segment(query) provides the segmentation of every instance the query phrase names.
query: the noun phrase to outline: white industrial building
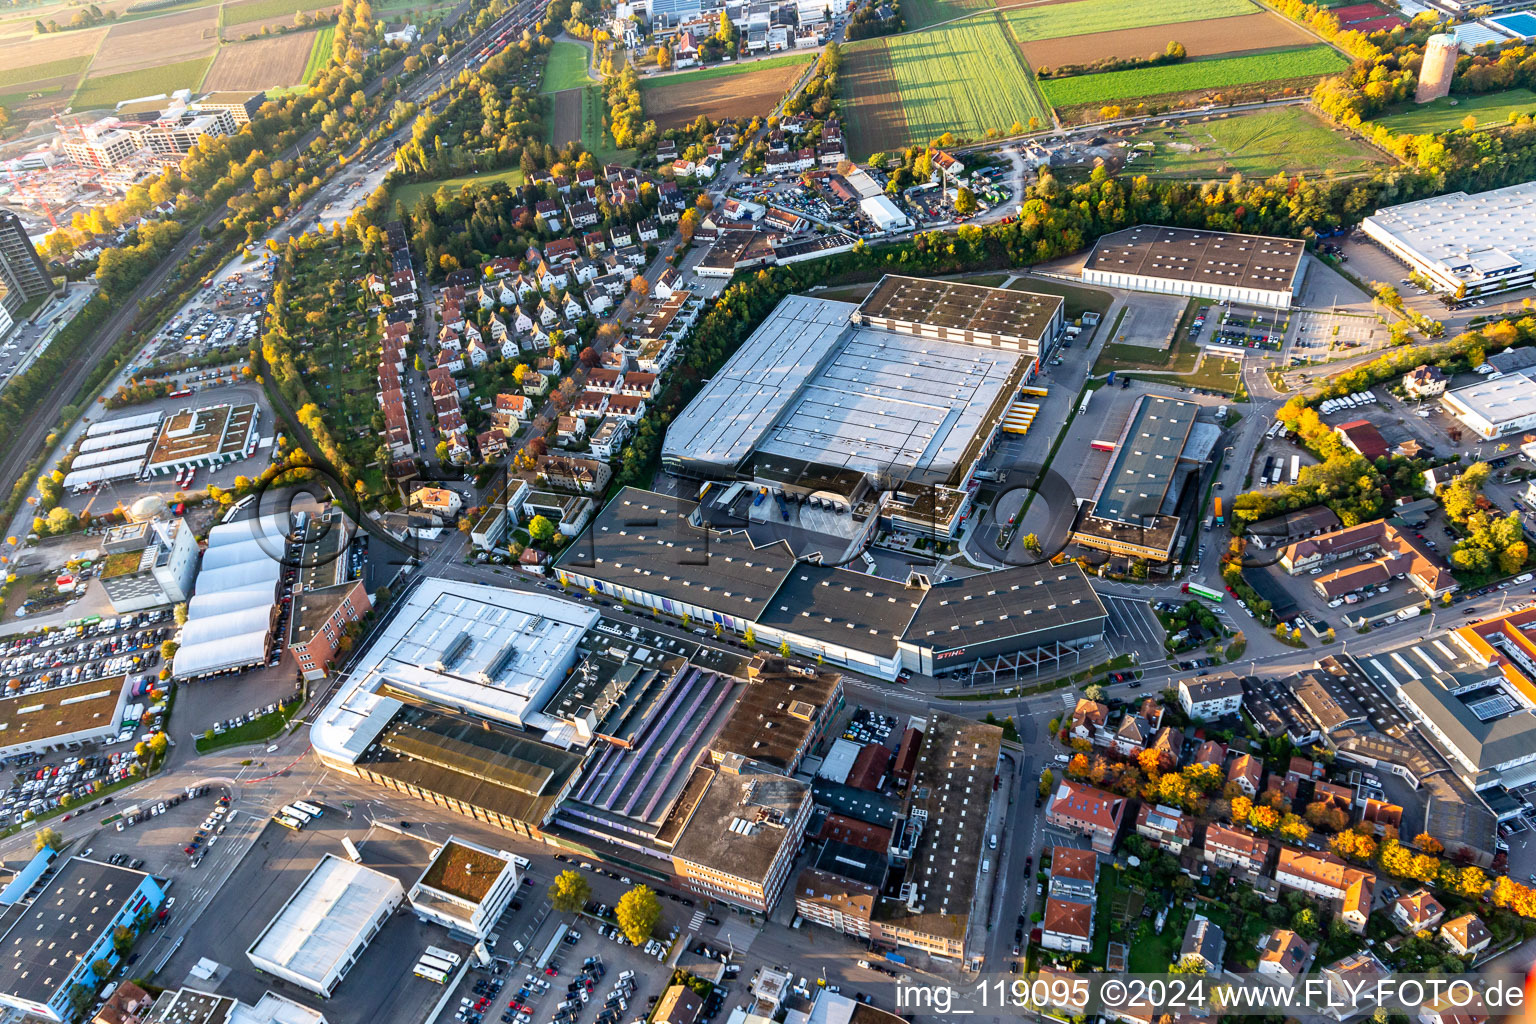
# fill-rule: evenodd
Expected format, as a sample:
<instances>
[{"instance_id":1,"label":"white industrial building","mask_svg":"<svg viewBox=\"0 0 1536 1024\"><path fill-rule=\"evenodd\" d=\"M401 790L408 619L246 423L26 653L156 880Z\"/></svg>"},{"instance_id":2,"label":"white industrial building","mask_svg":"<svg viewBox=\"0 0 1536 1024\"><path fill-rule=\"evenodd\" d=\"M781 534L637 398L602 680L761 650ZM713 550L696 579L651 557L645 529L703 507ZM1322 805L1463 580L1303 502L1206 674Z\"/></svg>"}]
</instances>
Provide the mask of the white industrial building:
<instances>
[{"instance_id":1,"label":"white industrial building","mask_svg":"<svg viewBox=\"0 0 1536 1024\"><path fill-rule=\"evenodd\" d=\"M162 417L159 411L95 423L88 428L78 446L78 450L62 483L64 488L78 493L100 483L137 477L143 469L154 444Z\"/></svg>"},{"instance_id":2,"label":"white industrial building","mask_svg":"<svg viewBox=\"0 0 1536 1024\"><path fill-rule=\"evenodd\" d=\"M103 539L104 560L100 580L117 613L122 614L185 601L191 596L197 568L198 545L190 525L179 517L124 524L110 529Z\"/></svg>"},{"instance_id":3,"label":"white industrial building","mask_svg":"<svg viewBox=\"0 0 1536 1024\"><path fill-rule=\"evenodd\" d=\"M240 670L264 663L270 650L277 590L288 540L289 516L286 512L215 526L210 530L206 547L172 671L178 680L187 680Z\"/></svg>"},{"instance_id":4,"label":"white industrial building","mask_svg":"<svg viewBox=\"0 0 1536 1024\"><path fill-rule=\"evenodd\" d=\"M255 968L328 998L404 898L403 886L394 877L327 852L246 952Z\"/></svg>"},{"instance_id":5,"label":"white industrial building","mask_svg":"<svg viewBox=\"0 0 1536 1024\"><path fill-rule=\"evenodd\" d=\"M862 198L860 204L861 210L875 228L883 232L891 232L910 227L911 221L889 197L883 194Z\"/></svg>"},{"instance_id":6,"label":"white industrial building","mask_svg":"<svg viewBox=\"0 0 1536 1024\"><path fill-rule=\"evenodd\" d=\"M1082 280L1086 283L1137 291L1180 295L1288 309L1299 293L1303 277L1304 244L1300 240L1153 225L1142 225L1102 236L1084 265Z\"/></svg>"},{"instance_id":7,"label":"white industrial building","mask_svg":"<svg viewBox=\"0 0 1536 1024\"><path fill-rule=\"evenodd\" d=\"M529 863L505 851L497 851L466 839L451 836L438 851L408 894L411 907L420 918L443 926L456 936L476 943L489 935L518 891L521 879L517 862Z\"/></svg>"},{"instance_id":8,"label":"white industrial building","mask_svg":"<svg viewBox=\"0 0 1536 1024\"><path fill-rule=\"evenodd\" d=\"M1484 380L1469 386L1446 391L1441 397L1442 406L1481 439L1490 440L1536 427L1536 382L1524 373L1515 373Z\"/></svg>"},{"instance_id":9,"label":"white industrial building","mask_svg":"<svg viewBox=\"0 0 1536 1024\"><path fill-rule=\"evenodd\" d=\"M402 605L354 662L341 688L312 725L310 738L317 755L327 764L349 772L404 704L388 691L520 729L544 729L570 742L585 742L570 724L550 719L540 711L576 663L578 641L600 620L596 609L551 596L444 579L424 579L403 600Z\"/></svg>"},{"instance_id":10,"label":"white industrial building","mask_svg":"<svg viewBox=\"0 0 1536 1024\"><path fill-rule=\"evenodd\" d=\"M1463 286L1468 294L1486 293L1530 285L1536 272L1536 181L1474 194L1457 192L1380 209L1362 222L1362 231L1431 282L1440 290L1454 295Z\"/></svg>"}]
</instances>

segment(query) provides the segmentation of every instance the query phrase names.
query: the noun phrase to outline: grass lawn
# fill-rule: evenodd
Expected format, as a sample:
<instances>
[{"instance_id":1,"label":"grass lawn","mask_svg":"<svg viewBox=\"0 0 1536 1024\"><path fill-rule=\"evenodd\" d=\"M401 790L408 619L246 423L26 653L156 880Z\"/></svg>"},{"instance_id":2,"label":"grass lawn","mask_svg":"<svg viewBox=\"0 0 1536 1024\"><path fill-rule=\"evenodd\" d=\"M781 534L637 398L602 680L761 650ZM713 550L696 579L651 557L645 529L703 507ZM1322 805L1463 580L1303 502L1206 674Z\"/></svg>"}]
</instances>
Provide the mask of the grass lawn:
<instances>
[{"instance_id":1,"label":"grass lawn","mask_svg":"<svg viewBox=\"0 0 1536 1024\"><path fill-rule=\"evenodd\" d=\"M225 3L220 8L220 26L231 27L300 12L330 8L338 5L336 0L246 0L238 3Z\"/></svg>"},{"instance_id":2,"label":"grass lawn","mask_svg":"<svg viewBox=\"0 0 1536 1024\"><path fill-rule=\"evenodd\" d=\"M1132 973L1164 974L1176 957L1182 941L1182 934L1175 931L1171 914L1163 932L1158 934L1150 930L1144 935L1138 931L1128 943L1127 970Z\"/></svg>"},{"instance_id":3,"label":"grass lawn","mask_svg":"<svg viewBox=\"0 0 1536 1024\"><path fill-rule=\"evenodd\" d=\"M547 58L540 87L541 92L552 93L592 85L593 81L588 74L588 49L577 43L561 41L553 44Z\"/></svg>"},{"instance_id":4,"label":"grass lawn","mask_svg":"<svg viewBox=\"0 0 1536 1024\"><path fill-rule=\"evenodd\" d=\"M995 9L992 0L904 0L901 6L901 12L908 32L958 18Z\"/></svg>"},{"instance_id":5,"label":"grass lawn","mask_svg":"<svg viewBox=\"0 0 1536 1024\"><path fill-rule=\"evenodd\" d=\"M320 28L316 35L302 76L301 81L307 83L324 69L331 59L336 26L328 25Z\"/></svg>"},{"instance_id":6,"label":"grass lawn","mask_svg":"<svg viewBox=\"0 0 1536 1024\"><path fill-rule=\"evenodd\" d=\"M293 714L298 710L303 701L293 701L276 711L259 717L210 739L200 736L196 741L196 749L200 754L233 746L262 741L277 735L286 727Z\"/></svg>"},{"instance_id":7,"label":"grass lawn","mask_svg":"<svg viewBox=\"0 0 1536 1024\"><path fill-rule=\"evenodd\" d=\"M926 31L887 37L874 43L885 47L898 90L909 139L926 141L948 132L967 138L980 138L993 129L1006 134L1015 123L1028 124L1032 116L1047 124L1052 118L1033 77L999 14L993 14Z\"/></svg>"},{"instance_id":8,"label":"grass lawn","mask_svg":"<svg viewBox=\"0 0 1536 1024\"><path fill-rule=\"evenodd\" d=\"M1132 172L1159 176L1226 179L1234 172L1261 179L1283 171L1311 170L1344 173L1364 172L1386 161L1376 149L1344 131L1335 129L1301 106L1290 106L1276 110L1257 112L1202 122L1153 128L1136 134L1128 140L1130 148L1138 152L1129 167Z\"/></svg>"},{"instance_id":9,"label":"grass lawn","mask_svg":"<svg viewBox=\"0 0 1536 1024\"><path fill-rule=\"evenodd\" d=\"M523 178L522 169L515 167L501 170L438 180L403 184L394 190L393 197L405 203L408 209L414 208L420 196L437 192L441 188L447 188L452 192L466 186L490 183L496 181L506 181L514 185L522 185Z\"/></svg>"},{"instance_id":10,"label":"grass lawn","mask_svg":"<svg viewBox=\"0 0 1536 1024\"><path fill-rule=\"evenodd\" d=\"M197 91L215 56L211 56L142 70L86 78L77 89L71 102L72 109L79 111L114 107L116 103L143 96L168 93L185 87Z\"/></svg>"},{"instance_id":11,"label":"grass lawn","mask_svg":"<svg viewBox=\"0 0 1536 1024\"><path fill-rule=\"evenodd\" d=\"M1155 4L1138 3L1133 0L1077 0L1071 3L1025 7L1004 12L1021 40L1030 41L1076 36L1109 31L1230 17L1258 13L1259 9L1249 0L1168 0Z\"/></svg>"},{"instance_id":12,"label":"grass lawn","mask_svg":"<svg viewBox=\"0 0 1536 1024\"><path fill-rule=\"evenodd\" d=\"M1092 371L1095 376L1107 374L1110 370L1123 371L1161 371L1169 373L1187 373L1195 370L1200 354L1199 348L1189 336L1187 326L1198 307L1200 301L1191 299L1175 332L1175 341L1165 350L1157 350L1141 346L1109 342L1104 345ZM1118 330L1118 320L1113 329Z\"/></svg>"},{"instance_id":13,"label":"grass lawn","mask_svg":"<svg viewBox=\"0 0 1536 1024\"><path fill-rule=\"evenodd\" d=\"M86 70L92 59L90 55L81 55L38 64L0 70L0 88L8 88L68 75L78 74Z\"/></svg>"},{"instance_id":14,"label":"grass lawn","mask_svg":"<svg viewBox=\"0 0 1536 1024\"><path fill-rule=\"evenodd\" d=\"M1479 125L1506 123L1510 114L1536 113L1536 94L1528 89L1518 88L1505 91L1480 95L1444 97L1422 105L1410 105L1396 113L1377 118L1376 122L1384 125L1396 134L1438 134L1458 127L1469 114L1477 118Z\"/></svg>"},{"instance_id":15,"label":"grass lawn","mask_svg":"<svg viewBox=\"0 0 1536 1024\"><path fill-rule=\"evenodd\" d=\"M641 89L680 85L732 76L738 74L796 65L803 65L815 59L811 54L788 54L754 61L721 64L694 71L640 79Z\"/></svg>"},{"instance_id":16,"label":"grass lawn","mask_svg":"<svg viewBox=\"0 0 1536 1024\"><path fill-rule=\"evenodd\" d=\"M1040 86L1047 100L1056 107L1071 107L1102 103L1106 104L1152 96L1217 89L1332 74L1348 66L1348 61L1330 46L1320 45L1278 50L1241 56L1193 60L1171 65L1045 80Z\"/></svg>"},{"instance_id":17,"label":"grass lawn","mask_svg":"<svg viewBox=\"0 0 1536 1024\"><path fill-rule=\"evenodd\" d=\"M1075 320L1088 311L1098 312L1102 318L1111 306L1113 298L1109 293L1060 281L1034 278L1027 278L1013 282L1009 289L1059 296L1065 298L1064 315L1068 321Z\"/></svg>"},{"instance_id":18,"label":"grass lawn","mask_svg":"<svg viewBox=\"0 0 1536 1024\"><path fill-rule=\"evenodd\" d=\"M1139 372L1132 371L1126 375L1151 382L1221 391L1230 394L1235 392L1240 382L1241 361L1232 358L1213 356L1206 356L1195 370L1177 376L1166 374Z\"/></svg>"}]
</instances>

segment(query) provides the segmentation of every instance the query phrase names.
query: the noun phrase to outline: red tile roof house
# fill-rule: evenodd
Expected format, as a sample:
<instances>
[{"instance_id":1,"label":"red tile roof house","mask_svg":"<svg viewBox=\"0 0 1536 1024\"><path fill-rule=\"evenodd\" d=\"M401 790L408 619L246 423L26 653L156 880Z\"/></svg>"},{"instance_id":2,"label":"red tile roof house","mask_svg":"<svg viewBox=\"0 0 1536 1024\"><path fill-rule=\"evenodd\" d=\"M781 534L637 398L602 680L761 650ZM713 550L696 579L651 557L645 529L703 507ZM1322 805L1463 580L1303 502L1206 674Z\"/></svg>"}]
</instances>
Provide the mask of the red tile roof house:
<instances>
[{"instance_id":1,"label":"red tile roof house","mask_svg":"<svg viewBox=\"0 0 1536 1024\"><path fill-rule=\"evenodd\" d=\"M1362 419L1336 425L1335 432L1339 435L1345 446L1372 461L1388 454L1389 447L1378 430L1370 421Z\"/></svg>"},{"instance_id":2,"label":"red tile roof house","mask_svg":"<svg viewBox=\"0 0 1536 1024\"><path fill-rule=\"evenodd\" d=\"M1391 918L1400 928L1412 933L1435 929L1441 922L1444 916L1444 908L1427 889L1421 889L1414 893L1401 896L1391 904Z\"/></svg>"},{"instance_id":3,"label":"red tile roof house","mask_svg":"<svg viewBox=\"0 0 1536 1024\"><path fill-rule=\"evenodd\" d=\"M1262 874L1271 851L1271 843L1266 839L1241 829L1213 823L1207 826L1202 849L1203 860L1224 868L1237 868L1252 874Z\"/></svg>"},{"instance_id":4,"label":"red tile roof house","mask_svg":"<svg viewBox=\"0 0 1536 1024\"><path fill-rule=\"evenodd\" d=\"M1044 911L1041 944L1046 949L1071 952L1088 952L1092 946L1092 929L1094 905L1091 899L1061 898L1053 896L1047 899Z\"/></svg>"},{"instance_id":5,"label":"red tile roof house","mask_svg":"<svg viewBox=\"0 0 1536 1024\"><path fill-rule=\"evenodd\" d=\"M1490 945L1492 936L1489 930L1478 917L1472 914L1467 914L1441 925L1439 936L1457 955L1466 956L1480 952Z\"/></svg>"},{"instance_id":6,"label":"red tile roof house","mask_svg":"<svg viewBox=\"0 0 1536 1024\"><path fill-rule=\"evenodd\" d=\"M1090 837L1094 850L1104 853L1112 853L1125 811L1126 798L1064 779L1059 785L1051 801L1047 816L1050 825Z\"/></svg>"}]
</instances>

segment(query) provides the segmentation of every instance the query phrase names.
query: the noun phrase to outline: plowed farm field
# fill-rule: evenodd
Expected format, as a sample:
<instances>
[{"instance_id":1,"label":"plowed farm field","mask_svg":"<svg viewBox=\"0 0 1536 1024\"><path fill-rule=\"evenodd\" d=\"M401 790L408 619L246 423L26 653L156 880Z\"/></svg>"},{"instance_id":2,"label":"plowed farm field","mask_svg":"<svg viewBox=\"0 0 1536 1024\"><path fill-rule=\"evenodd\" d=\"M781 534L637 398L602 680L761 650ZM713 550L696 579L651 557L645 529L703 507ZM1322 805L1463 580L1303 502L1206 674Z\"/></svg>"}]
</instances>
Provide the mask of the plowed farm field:
<instances>
[{"instance_id":1,"label":"plowed farm field","mask_svg":"<svg viewBox=\"0 0 1536 1024\"><path fill-rule=\"evenodd\" d=\"M208 90L253 90L296 85L302 81L317 32L312 30L238 43L227 43L222 46L203 84Z\"/></svg>"},{"instance_id":2,"label":"plowed farm field","mask_svg":"<svg viewBox=\"0 0 1536 1024\"><path fill-rule=\"evenodd\" d=\"M1143 57L1161 53L1170 41L1180 42L1191 57L1239 53L1284 46L1300 46L1315 42L1314 37L1288 19L1265 11L1230 17L1114 30L1060 38L1025 40L1022 45L1023 54L1033 68L1052 68L1070 64L1085 64L1108 58Z\"/></svg>"},{"instance_id":3,"label":"plowed farm field","mask_svg":"<svg viewBox=\"0 0 1536 1024\"><path fill-rule=\"evenodd\" d=\"M812 58L808 55L801 59L763 61L760 66L745 65L720 75L715 68L696 74L682 74L642 82L645 115L662 130L680 127L693 121L702 114L714 119L766 115L772 111L788 87L795 82Z\"/></svg>"},{"instance_id":4,"label":"plowed farm field","mask_svg":"<svg viewBox=\"0 0 1536 1024\"><path fill-rule=\"evenodd\" d=\"M89 77L93 79L168 65L211 56L218 45L217 30L218 11L213 6L161 17L113 25L90 67Z\"/></svg>"}]
</instances>

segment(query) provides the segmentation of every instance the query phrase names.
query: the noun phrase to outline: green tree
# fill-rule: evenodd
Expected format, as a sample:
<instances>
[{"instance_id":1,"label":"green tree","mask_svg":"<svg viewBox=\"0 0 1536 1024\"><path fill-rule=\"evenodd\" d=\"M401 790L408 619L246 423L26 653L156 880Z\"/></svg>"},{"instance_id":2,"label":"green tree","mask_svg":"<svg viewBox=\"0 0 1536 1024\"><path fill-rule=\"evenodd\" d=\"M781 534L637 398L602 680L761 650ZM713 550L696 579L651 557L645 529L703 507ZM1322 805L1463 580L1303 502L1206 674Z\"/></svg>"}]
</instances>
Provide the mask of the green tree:
<instances>
[{"instance_id":1,"label":"green tree","mask_svg":"<svg viewBox=\"0 0 1536 1024\"><path fill-rule=\"evenodd\" d=\"M661 907L655 892L646 885L636 885L622 896L615 908L615 915L619 926L625 935L635 946L642 946L650 937L661 915Z\"/></svg>"},{"instance_id":2,"label":"green tree","mask_svg":"<svg viewBox=\"0 0 1536 1024\"><path fill-rule=\"evenodd\" d=\"M162 659L168 662L172 660L180 647L174 640L164 640L160 646L160 652Z\"/></svg>"},{"instance_id":3,"label":"green tree","mask_svg":"<svg viewBox=\"0 0 1536 1024\"><path fill-rule=\"evenodd\" d=\"M49 848L58 851L64 846L64 838L58 831L50 827L45 827L38 830L33 839L33 847L35 852L39 852L45 848Z\"/></svg>"},{"instance_id":4,"label":"green tree","mask_svg":"<svg viewBox=\"0 0 1536 1024\"><path fill-rule=\"evenodd\" d=\"M975 213L977 209L977 202L973 192L968 186L960 186L956 191L954 202L954 208L957 215L962 216L969 216Z\"/></svg>"},{"instance_id":5,"label":"green tree","mask_svg":"<svg viewBox=\"0 0 1536 1024\"><path fill-rule=\"evenodd\" d=\"M1054 780L1054 776L1052 770L1048 768L1043 771L1039 782L1038 789L1039 795L1043 797L1049 796L1052 790Z\"/></svg>"},{"instance_id":6,"label":"green tree","mask_svg":"<svg viewBox=\"0 0 1536 1024\"><path fill-rule=\"evenodd\" d=\"M101 958L92 962L91 967L92 972L100 979L105 979L112 973L112 966L109 960Z\"/></svg>"},{"instance_id":7,"label":"green tree","mask_svg":"<svg viewBox=\"0 0 1536 1024\"><path fill-rule=\"evenodd\" d=\"M132 930L123 926L117 926L113 932L112 942L115 951L120 955L126 955L133 945L135 936Z\"/></svg>"},{"instance_id":8,"label":"green tree","mask_svg":"<svg viewBox=\"0 0 1536 1024\"><path fill-rule=\"evenodd\" d=\"M157 760L163 758L167 750L169 741L167 735L162 731L158 731L153 734L148 742L148 746L151 753Z\"/></svg>"},{"instance_id":9,"label":"green tree","mask_svg":"<svg viewBox=\"0 0 1536 1024\"><path fill-rule=\"evenodd\" d=\"M575 870L567 869L556 876L548 891L552 906L558 911L572 914L581 912L590 896L591 892L590 884L582 874Z\"/></svg>"},{"instance_id":10,"label":"green tree","mask_svg":"<svg viewBox=\"0 0 1536 1024\"><path fill-rule=\"evenodd\" d=\"M779 648L779 652L782 657L786 658L790 657L792 649L788 641L781 641Z\"/></svg>"},{"instance_id":11,"label":"green tree","mask_svg":"<svg viewBox=\"0 0 1536 1024\"><path fill-rule=\"evenodd\" d=\"M173 613L174 620L177 626L184 626L188 618L188 606L186 602L179 602L174 606Z\"/></svg>"},{"instance_id":12,"label":"green tree","mask_svg":"<svg viewBox=\"0 0 1536 1024\"><path fill-rule=\"evenodd\" d=\"M532 539L540 543L546 543L554 536L556 529L554 523L541 514L537 514L529 522L529 534Z\"/></svg>"}]
</instances>

